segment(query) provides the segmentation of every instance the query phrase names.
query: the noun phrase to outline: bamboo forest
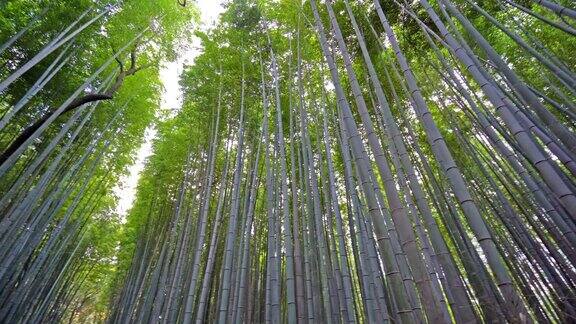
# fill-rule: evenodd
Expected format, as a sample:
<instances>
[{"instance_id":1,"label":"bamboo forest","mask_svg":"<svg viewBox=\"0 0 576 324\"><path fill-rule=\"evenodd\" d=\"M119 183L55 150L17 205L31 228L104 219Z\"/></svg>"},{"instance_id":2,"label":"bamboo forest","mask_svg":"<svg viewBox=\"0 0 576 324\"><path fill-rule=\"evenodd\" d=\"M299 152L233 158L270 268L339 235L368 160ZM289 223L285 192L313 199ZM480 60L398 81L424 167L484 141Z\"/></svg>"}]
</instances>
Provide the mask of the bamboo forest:
<instances>
[{"instance_id":1,"label":"bamboo forest","mask_svg":"<svg viewBox=\"0 0 576 324\"><path fill-rule=\"evenodd\" d=\"M0 0L0 323L467 323L576 323L576 3L572 0Z\"/></svg>"}]
</instances>

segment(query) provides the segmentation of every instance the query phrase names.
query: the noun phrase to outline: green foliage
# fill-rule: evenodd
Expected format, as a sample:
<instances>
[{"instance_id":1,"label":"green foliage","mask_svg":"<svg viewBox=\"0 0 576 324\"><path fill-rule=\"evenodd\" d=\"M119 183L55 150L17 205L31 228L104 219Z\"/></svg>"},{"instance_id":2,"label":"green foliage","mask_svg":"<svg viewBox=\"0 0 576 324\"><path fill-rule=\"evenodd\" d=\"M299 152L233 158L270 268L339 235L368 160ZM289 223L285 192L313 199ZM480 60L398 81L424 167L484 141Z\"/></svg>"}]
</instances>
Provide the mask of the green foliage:
<instances>
[{"instance_id":1,"label":"green foliage","mask_svg":"<svg viewBox=\"0 0 576 324\"><path fill-rule=\"evenodd\" d=\"M0 55L0 79L4 79L39 52L60 32L87 10L83 23L105 9L110 11L75 38L70 47L70 62L22 110L0 136L0 147L4 148L29 125L62 104L88 77L121 48L133 41L118 57L81 95L92 92L110 76L113 84L129 68L142 68L123 79L112 100L102 101L63 161L71 165L121 109L120 115L96 146L95 153L107 147L102 160L87 183L88 193L81 200L71 220L85 225L78 237L80 244L73 281L77 290L65 315L72 320L88 319L94 322L103 322L122 292L121 287L135 266L134 260L143 244L152 244L171 227L180 189L185 186L199 197L204 184L183 183L188 171L203 175L213 135L217 134L215 184L220 187L231 180L220 176L227 157L232 161L239 152L236 147L241 105L245 108L246 164L253 163L263 128L262 119L268 118L270 135L263 143L271 142L278 127L271 61L273 52L279 66L279 97L284 136L288 139L292 114L299 117L299 107L308 113L308 130L315 161L325 159L321 103L325 100L329 117L329 134L332 141L338 195L344 196L344 160L338 147L339 125L334 117L339 109L319 42L309 2L292 1L233 0L228 2L217 26L207 31L198 30L194 24L200 19L198 9L189 5L184 8L175 0L130 0L107 2L96 0L13 0L0 2L0 40L6 41L39 15L38 21L11 47ZM474 150L483 160L493 154L471 114L450 87L440 63L420 24L394 1L380 1L414 73L432 117L477 200L482 202L482 214L498 233L506 233L504 224L490 212L496 189L504 191L506 197L515 198L515 193L507 191L507 179L484 193L481 187L492 185L483 178L485 170L469 152ZM410 146L410 155L426 188L433 182L448 188L449 184L434 153L425 128L412 110L413 100L403 77L393 74L397 60L370 1L350 1L395 120L408 145L423 150L415 153ZM528 85L541 90L554 99L560 99L549 86L554 76L496 26L471 7L467 1L459 0L456 4L494 48ZM576 39L530 16L493 1L477 1L479 5L506 27L524 36L530 31L532 46L542 45L568 67L576 67ZM159 78L159 64L177 58L179 46L190 44L194 38L200 41L200 53L185 70L180 81L184 99L180 110L167 112L159 109L163 84ZM353 61L352 66L384 147L391 139L387 129L379 124L378 108L356 35L342 1L335 1L334 10ZM145 129L156 129L153 150L139 179L135 201L125 220L114 212L119 198L111 191L135 160L135 150L143 144ZM462 222L463 236L473 235L461 209L450 215L443 204L456 201L446 188L441 200L428 191L425 198L434 198L432 211L460 272L466 273L465 260L454 237L453 221ZM62 49L59 49L31 69L5 91L0 99L0 114L6 113L36 81ZM25 153L8 178L14 180L23 166L47 145L73 114L69 112L59 117ZM461 66L432 34L432 39L471 91L483 111L493 114L478 84L472 82L467 67ZM335 40L329 39L344 90L363 137L367 130L361 125L350 82ZM256 200L255 241L266 245L266 189L259 187ZM502 79L469 33L453 18L455 29L450 32L461 34L498 82ZM414 3L408 7L432 33L440 33L423 7ZM558 17L530 1L516 1L553 20ZM300 163L302 152L297 148L287 148L288 162ZM197 198L188 192L184 209L192 214L200 208L193 204ZM301 57L303 93L299 93L296 74L299 52ZM263 115L262 74L270 109L269 117ZM74 201L69 197L54 220L60 221ZM351 214L349 201L340 202L345 222ZM79 170L78 174L87 176L95 154ZM272 146L272 169L278 169L277 146ZM82 181L70 184L72 194L80 194ZM326 27L329 20L325 8L321 5L320 14ZM266 256L258 250L256 264L266 264ZM318 167L324 183L327 168L323 161ZM248 170L244 171L241 185L247 187ZM571 123L565 115L554 112L562 122ZM411 191L400 187L400 193L410 199ZM11 181L0 187L0 193L8 192ZM214 129L219 106L221 110L218 129ZM496 178L505 176L491 169L487 172ZM495 235L499 243L506 242L505 234ZM215 215L211 207L209 216L212 227ZM438 1L432 1L432 6L440 13ZM209 198L205 203L213 207L217 203ZM328 190L328 184L320 183L320 189ZM197 164L186 167L189 158ZM264 160L255 169L264 169ZM524 208L515 201L514 208ZM399 181L396 172L391 180ZM242 99L241 82L245 85Z\"/></svg>"},{"instance_id":2,"label":"green foliage","mask_svg":"<svg viewBox=\"0 0 576 324\"><path fill-rule=\"evenodd\" d=\"M106 317L109 302L114 291L113 281L119 268L123 269L127 266L118 262L123 258L116 255L120 242L134 239L114 211L118 198L114 196L112 190L133 163L135 151L143 142L145 129L156 122L162 86L159 80L159 62L175 59L175 49L190 39L192 27L200 18L194 4L182 9L175 0L121 1L38 1L17 0L0 3L0 40L6 41L24 27L38 15L37 21L7 50L0 55L0 79L4 78L39 52L52 39L85 11L90 10L80 24L87 21L103 10L109 9L108 13L82 32L75 38L69 51L72 55L68 63L16 117L0 138L0 147L4 149L16 134L48 111L55 109L64 102L75 89L116 51L135 38L143 29L150 28L137 42L135 51L136 67L144 68L135 74L125 78L112 100L101 102L80 137L94 136L122 109L112 128L119 130L116 136L109 133L105 137L110 143L106 153L88 184L89 192L76 208L79 222L83 212L90 211L82 240L85 252L78 260L83 264L81 273L77 275L79 288L72 303L78 309L68 308L69 315L78 318L90 318L95 322L102 322ZM3 94L0 107L2 113L21 98L59 53L59 49L26 73ZM31 156L42 149L73 113L69 113L60 117L45 133L35 149L25 151ZM114 63L85 91L92 91L120 66ZM130 67L132 46L118 57L126 70ZM81 152L90 141L80 141L75 152ZM94 205L93 196L98 200Z\"/></svg>"}]
</instances>

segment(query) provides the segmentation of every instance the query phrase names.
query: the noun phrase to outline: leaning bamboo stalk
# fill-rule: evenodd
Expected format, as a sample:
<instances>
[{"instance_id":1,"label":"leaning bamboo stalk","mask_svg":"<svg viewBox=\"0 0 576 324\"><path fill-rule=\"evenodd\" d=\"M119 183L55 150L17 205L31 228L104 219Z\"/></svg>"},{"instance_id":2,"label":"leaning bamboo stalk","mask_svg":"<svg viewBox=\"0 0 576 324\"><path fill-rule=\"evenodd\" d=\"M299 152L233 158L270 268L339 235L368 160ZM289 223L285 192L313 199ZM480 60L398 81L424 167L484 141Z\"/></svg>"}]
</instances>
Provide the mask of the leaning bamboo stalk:
<instances>
[{"instance_id":1,"label":"leaning bamboo stalk","mask_svg":"<svg viewBox=\"0 0 576 324\"><path fill-rule=\"evenodd\" d=\"M101 18L103 16L108 13L111 8L107 8L99 13L88 21L72 31L69 35L68 32L78 24L83 17L87 15L92 9L89 9L85 11L63 31L40 51L39 53L14 72L8 77L0 83L0 92L1 94L4 90L25 73L41 61L64 44L68 42L85 29Z\"/></svg>"},{"instance_id":2,"label":"leaning bamboo stalk","mask_svg":"<svg viewBox=\"0 0 576 324\"><path fill-rule=\"evenodd\" d=\"M236 234L239 208L239 195L240 179L242 174L243 164L244 116L244 94L245 86L244 73L242 76L240 112L240 118L238 134L237 157L236 155L235 169L232 192L232 201L230 217L226 239L224 261L224 266L223 270L221 295L219 299L220 301L220 305L218 313L218 322L222 324L226 322L231 284L230 280L231 278L232 256L234 243L236 238Z\"/></svg>"}]
</instances>

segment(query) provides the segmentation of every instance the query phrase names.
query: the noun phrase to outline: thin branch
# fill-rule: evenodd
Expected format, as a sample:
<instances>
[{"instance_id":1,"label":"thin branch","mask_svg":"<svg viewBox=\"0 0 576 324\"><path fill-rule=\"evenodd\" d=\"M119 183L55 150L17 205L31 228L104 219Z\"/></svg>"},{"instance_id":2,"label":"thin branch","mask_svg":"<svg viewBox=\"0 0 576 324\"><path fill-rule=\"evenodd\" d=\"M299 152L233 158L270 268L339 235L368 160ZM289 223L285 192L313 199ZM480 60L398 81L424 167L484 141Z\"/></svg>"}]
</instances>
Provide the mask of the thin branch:
<instances>
[{"instance_id":1,"label":"thin branch","mask_svg":"<svg viewBox=\"0 0 576 324\"><path fill-rule=\"evenodd\" d=\"M116 56L115 59L117 62L120 68L121 73L123 70L124 72L124 66L122 62L118 56ZM110 48L111 46L112 54L113 55L117 52L115 48L112 43L113 42L109 42Z\"/></svg>"}]
</instances>

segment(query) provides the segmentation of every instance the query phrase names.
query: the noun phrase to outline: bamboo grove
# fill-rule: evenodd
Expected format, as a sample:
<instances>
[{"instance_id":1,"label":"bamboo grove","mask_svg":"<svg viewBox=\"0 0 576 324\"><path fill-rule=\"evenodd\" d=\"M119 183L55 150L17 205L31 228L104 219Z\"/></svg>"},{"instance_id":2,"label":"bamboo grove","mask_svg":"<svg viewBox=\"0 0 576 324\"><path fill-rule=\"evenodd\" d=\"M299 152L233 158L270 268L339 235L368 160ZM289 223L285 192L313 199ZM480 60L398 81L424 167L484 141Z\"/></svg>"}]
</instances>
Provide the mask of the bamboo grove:
<instances>
[{"instance_id":1,"label":"bamboo grove","mask_svg":"<svg viewBox=\"0 0 576 324\"><path fill-rule=\"evenodd\" d=\"M276 0L230 0L213 29L197 29L198 11L193 1L16 1L0 2L0 317L2 323L84 322L95 323L526 323L568 323L576 320L576 9L571 1L533 0L361 0ZM200 41L199 53L181 75L183 106L174 112L161 109L159 63L171 60L192 37ZM126 218L114 209L120 197L113 190L132 163L149 127L158 130L138 184L135 201Z\"/></svg>"}]
</instances>

